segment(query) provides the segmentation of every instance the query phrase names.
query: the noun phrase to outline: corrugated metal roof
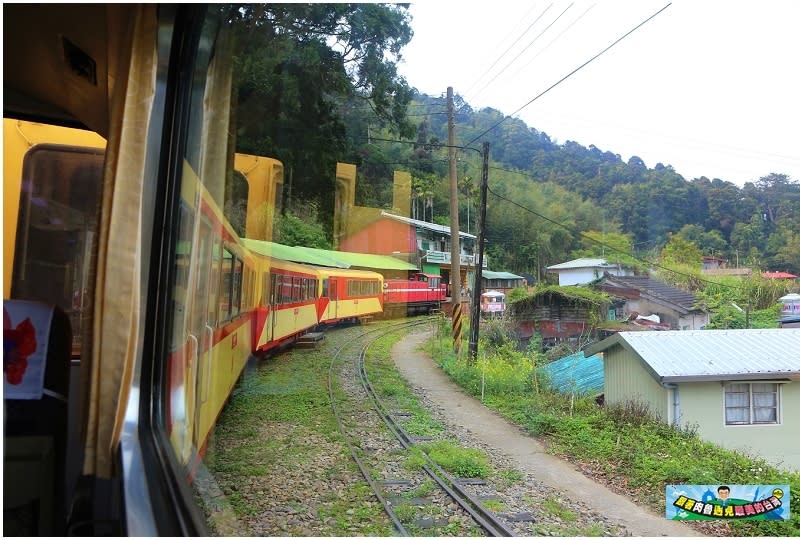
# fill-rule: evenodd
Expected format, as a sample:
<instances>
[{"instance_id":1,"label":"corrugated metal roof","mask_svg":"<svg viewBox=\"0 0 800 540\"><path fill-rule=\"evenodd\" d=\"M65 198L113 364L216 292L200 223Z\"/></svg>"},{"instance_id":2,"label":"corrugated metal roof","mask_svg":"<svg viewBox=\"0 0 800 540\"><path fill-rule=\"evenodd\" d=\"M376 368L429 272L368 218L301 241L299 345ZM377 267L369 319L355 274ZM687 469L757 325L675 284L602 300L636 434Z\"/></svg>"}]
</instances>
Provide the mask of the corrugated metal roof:
<instances>
[{"instance_id":1,"label":"corrugated metal roof","mask_svg":"<svg viewBox=\"0 0 800 540\"><path fill-rule=\"evenodd\" d=\"M582 351L576 354L568 356L545 365L539 368L549 376L551 386L562 393L568 393L574 391L584 394L594 394L602 392L604 388L604 367L601 355L594 355L587 358Z\"/></svg>"},{"instance_id":2,"label":"corrugated metal roof","mask_svg":"<svg viewBox=\"0 0 800 540\"><path fill-rule=\"evenodd\" d=\"M249 249L260 254L282 260L314 265L335 267L342 268L349 268L348 264L337 261L328 256L311 252L304 252L296 247L283 245L272 242L243 238L242 243Z\"/></svg>"},{"instance_id":3,"label":"corrugated metal roof","mask_svg":"<svg viewBox=\"0 0 800 540\"><path fill-rule=\"evenodd\" d=\"M524 279L523 277L507 272L499 272L483 270L481 272L482 277L488 279L502 279L517 280Z\"/></svg>"},{"instance_id":4,"label":"corrugated metal roof","mask_svg":"<svg viewBox=\"0 0 800 540\"><path fill-rule=\"evenodd\" d=\"M405 261L386 255L369 254L341 251L333 251L304 247L297 247L301 252L329 258L343 265L360 267L373 269L394 270L417 270L416 266Z\"/></svg>"},{"instance_id":5,"label":"corrugated metal roof","mask_svg":"<svg viewBox=\"0 0 800 540\"><path fill-rule=\"evenodd\" d=\"M549 270L569 269L586 268L615 268L616 265L608 263L605 259L595 258L581 258L546 267Z\"/></svg>"},{"instance_id":6,"label":"corrugated metal roof","mask_svg":"<svg viewBox=\"0 0 800 540\"><path fill-rule=\"evenodd\" d=\"M800 376L800 329L783 329L710 330L686 331L621 332L589 347L584 351L588 354L596 354L617 345L622 346L638 354L657 380L664 382L674 382L692 380L745 380L765 377Z\"/></svg>"},{"instance_id":7,"label":"corrugated metal roof","mask_svg":"<svg viewBox=\"0 0 800 540\"><path fill-rule=\"evenodd\" d=\"M383 211L381 211L381 216L422 228L450 235L451 233L451 227L437 224L414 219L396 215ZM476 236L465 232L459 231L459 236L462 238L471 238L475 240Z\"/></svg>"},{"instance_id":8,"label":"corrugated metal roof","mask_svg":"<svg viewBox=\"0 0 800 540\"><path fill-rule=\"evenodd\" d=\"M609 286L619 286L638 290L641 294L650 296L652 298L672 304L679 308L679 311L686 313L692 312L697 301L696 295L690 292L682 290L647 276L617 276L607 275L603 277L603 283ZM606 291L613 294L613 292L606 289Z\"/></svg>"}]
</instances>

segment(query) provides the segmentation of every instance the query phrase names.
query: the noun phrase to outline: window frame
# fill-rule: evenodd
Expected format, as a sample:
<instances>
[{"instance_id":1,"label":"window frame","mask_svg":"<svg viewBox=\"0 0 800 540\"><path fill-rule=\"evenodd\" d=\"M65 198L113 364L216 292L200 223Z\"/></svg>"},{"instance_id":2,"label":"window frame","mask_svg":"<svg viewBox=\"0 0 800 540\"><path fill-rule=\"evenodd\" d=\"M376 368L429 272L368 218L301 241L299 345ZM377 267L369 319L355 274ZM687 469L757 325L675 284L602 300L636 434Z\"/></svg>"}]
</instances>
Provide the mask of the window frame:
<instances>
[{"instance_id":1,"label":"window frame","mask_svg":"<svg viewBox=\"0 0 800 540\"><path fill-rule=\"evenodd\" d=\"M781 381L728 381L723 383L723 427L752 426L763 426L782 425L782 400ZM732 391L733 386L746 386L747 404L747 421L729 421L729 411L745 409L744 405L729 404L729 396L744 394L745 390ZM774 395L774 405L764 406L758 406L754 404L756 394L765 395ZM774 410L774 420L766 421L756 421L756 410ZM754 392L753 385L771 385L775 390L768 392Z\"/></svg>"}]
</instances>

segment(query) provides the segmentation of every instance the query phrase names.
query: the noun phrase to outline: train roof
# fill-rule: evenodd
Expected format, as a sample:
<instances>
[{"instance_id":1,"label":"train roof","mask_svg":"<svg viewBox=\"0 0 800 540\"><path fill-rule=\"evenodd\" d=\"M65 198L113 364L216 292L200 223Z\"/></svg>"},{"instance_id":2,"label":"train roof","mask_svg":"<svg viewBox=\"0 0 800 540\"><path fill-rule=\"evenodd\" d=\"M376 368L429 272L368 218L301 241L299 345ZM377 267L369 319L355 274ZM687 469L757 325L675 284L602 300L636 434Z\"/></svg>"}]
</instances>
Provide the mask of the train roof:
<instances>
[{"instance_id":1,"label":"train roof","mask_svg":"<svg viewBox=\"0 0 800 540\"><path fill-rule=\"evenodd\" d=\"M490 290L492 291L487 291L481 294L481 296L485 296L490 297L488 296L495 297L506 297L505 293L501 292L502 291Z\"/></svg>"},{"instance_id":2,"label":"train roof","mask_svg":"<svg viewBox=\"0 0 800 540\"><path fill-rule=\"evenodd\" d=\"M341 268L321 267L314 267L314 269L319 276L323 278L334 277L357 277L377 279L383 279L383 275L377 272L366 270L345 269Z\"/></svg>"},{"instance_id":3,"label":"train roof","mask_svg":"<svg viewBox=\"0 0 800 540\"><path fill-rule=\"evenodd\" d=\"M350 252L328 250L298 246L288 246L266 241L243 238L242 242L249 249L260 254L278 259L323 267L344 268L359 267L372 270L417 270L416 266L396 258L385 255L380 255Z\"/></svg>"}]
</instances>

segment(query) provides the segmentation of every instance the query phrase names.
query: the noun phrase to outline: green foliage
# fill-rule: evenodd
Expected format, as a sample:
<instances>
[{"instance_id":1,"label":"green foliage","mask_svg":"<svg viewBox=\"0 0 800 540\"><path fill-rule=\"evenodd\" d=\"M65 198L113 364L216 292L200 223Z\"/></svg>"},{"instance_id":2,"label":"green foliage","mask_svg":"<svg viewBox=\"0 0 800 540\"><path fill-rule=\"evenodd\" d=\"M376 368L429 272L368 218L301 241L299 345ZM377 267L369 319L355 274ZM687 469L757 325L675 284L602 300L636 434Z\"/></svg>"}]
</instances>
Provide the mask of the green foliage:
<instances>
[{"instance_id":1,"label":"green foliage","mask_svg":"<svg viewBox=\"0 0 800 540\"><path fill-rule=\"evenodd\" d=\"M661 263L667 265L683 265L695 268L701 268L703 260L701 250L697 245L681 236L674 235L670 235L669 240L663 249L661 255Z\"/></svg>"},{"instance_id":2,"label":"green foliage","mask_svg":"<svg viewBox=\"0 0 800 540\"><path fill-rule=\"evenodd\" d=\"M487 478L492 472L487 455L480 450L462 447L454 442L442 440L429 443L424 443L420 445L432 460L449 473L461 478Z\"/></svg>"},{"instance_id":3,"label":"green foliage","mask_svg":"<svg viewBox=\"0 0 800 540\"><path fill-rule=\"evenodd\" d=\"M275 220L274 239L275 242L289 246L299 246L323 249L331 249L331 245L328 240L322 225L311 216L305 219L301 219L288 211L284 216L276 216Z\"/></svg>"},{"instance_id":4,"label":"green foliage","mask_svg":"<svg viewBox=\"0 0 800 540\"><path fill-rule=\"evenodd\" d=\"M517 287L508 291L507 298L507 302L513 302L527 297L528 292L526 287Z\"/></svg>"},{"instance_id":5,"label":"green foliage","mask_svg":"<svg viewBox=\"0 0 800 540\"><path fill-rule=\"evenodd\" d=\"M375 3L331 4L278 4L245 4L219 8L221 16L233 23L230 39L236 51L233 64L235 143L238 152L274 157L283 162L289 191L296 200L319 203L327 220L333 217L333 177L337 161L356 162L356 150L365 140L370 125L383 125L397 136L412 136L415 128L408 120L406 110L414 92L396 70L401 51L412 36L407 6Z\"/></svg>"},{"instance_id":6,"label":"green foliage","mask_svg":"<svg viewBox=\"0 0 800 540\"><path fill-rule=\"evenodd\" d=\"M635 492L640 502L664 514L664 487L669 484L753 484L789 484L793 492L800 492L800 474L781 471L756 457L724 449L699 439L696 425L677 428L657 421L646 402L634 401L600 408L591 398L570 396L551 391L534 392L519 385L497 384L503 391L486 395L484 403L535 435L545 439L551 452L590 466L606 477L619 478ZM800 514L794 512L791 521L738 522L731 524L733 534L743 536L796 536L800 528ZM445 359L437 358L453 379L476 397L480 395L480 388L476 383L476 368L445 353ZM512 380L521 363L520 352L506 350L502 344L492 352L510 357L496 360L496 366L505 366L506 373L500 376L493 374L492 380L506 381Z\"/></svg>"}]
</instances>

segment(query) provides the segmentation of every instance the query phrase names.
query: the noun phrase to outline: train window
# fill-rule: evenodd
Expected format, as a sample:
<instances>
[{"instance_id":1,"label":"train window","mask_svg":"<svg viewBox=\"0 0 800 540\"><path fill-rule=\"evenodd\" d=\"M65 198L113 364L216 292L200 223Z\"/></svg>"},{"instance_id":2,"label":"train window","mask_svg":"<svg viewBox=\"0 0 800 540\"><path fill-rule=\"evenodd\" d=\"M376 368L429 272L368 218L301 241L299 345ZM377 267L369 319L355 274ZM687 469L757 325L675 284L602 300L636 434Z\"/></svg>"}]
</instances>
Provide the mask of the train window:
<instances>
[{"instance_id":1,"label":"train window","mask_svg":"<svg viewBox=\"0 0 800 540\"><path fill-rule=\"evenodd\" d=\"M243 261L235 256L233 259L233 271L231 283L231 318L235 317L239 315L241 306L242 282L243 274Z\"/></svg>"},{"instance_id":2,"label":"train window","mask_svg":"<svg viewBox=\"0 0 800 540\"><path fill-rule=\"evenodd\" d=\"M293 280L293 286L292 297L294 302L298 302L302 300L302 286L303 278L295 277Z\"/></svg>"},{"instance_id":3,"label":"train window","mask_svg":"<svg viewBox=\"0 0 800 540\"><path fill-rule=\"evenodd\" d=\"M281 303L287 304L292 302L292 276L283 276L282 287Z\"/></svg>"},{"instance_id":4,"label":"train window","mask_svg":"<svg viewBox=\"0 0 800 540\"><path fill-rule=\"evenodd\" d=\"M82 330L91 315L88 309L89 304L92 246L97 228L99 198L104 156L104 150L59 145L43 144L34 147L27 152L23 161L21 190L11 294L12 298L42 301L59 305L70 317L73 334L73 355L79 356ZM12 159L7 153L4 159Z\"/></svg>"},{"instance_id":5,"label":"train window","mask_svg":"<svg viewBox=\"0 0 800 540\"><path fill-rule=\"evenodd\" d=\"M337 290L338 280L334 278L331 278L330 280L328 297L332 300L337 300L338 296Z\"/></svg>"},{"instance_id":6,"label":"train window","mask_svg":"<svg viewBox=\"0 0 800 540\"><path fill-rule=\"evenodd\" d=\"M321 296L324 297L328 297L329 295L329 280L327 279L323 279L322 281L322 285Z\"/></svg>"},{"instance_id":7,"label":"train window","mask_svg":"<svg viewBox=\"0 0 800 540\"><path fill-rule=\"evenodd\" d=\"M270 285L269 305L274 305L278 303L280 298L280 287L281 285L280 280L280 276L272 272L270 275L271 287Z\"/></svg>"},{"instance_id":8,"label":"train window","mask_svg":"<svg viewBox=\"0 0 800 540\"><path fill-rule=\"evenodd\" d=\"M231 316L231 309L233 298L233 276L234 260L233 256L228 249L223 248L222 271L222 284L220 294L220 322L225 322L229 320Z\"/></svg>"},{"instance_id":9,"label":"train window","mask_svg":"<svg viewBox=\"0 0 800 540\"><path fill-rule=\"evenodd\" d=\"M209 277L208 319L209 326L213 328L217 326L219 319L219 294L222 266L222 243L215 234L212 241L211 260L211 265Z\"/></svg>"}]
</instances>

